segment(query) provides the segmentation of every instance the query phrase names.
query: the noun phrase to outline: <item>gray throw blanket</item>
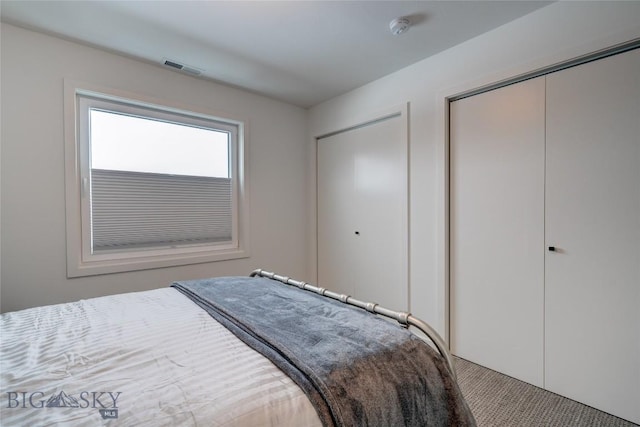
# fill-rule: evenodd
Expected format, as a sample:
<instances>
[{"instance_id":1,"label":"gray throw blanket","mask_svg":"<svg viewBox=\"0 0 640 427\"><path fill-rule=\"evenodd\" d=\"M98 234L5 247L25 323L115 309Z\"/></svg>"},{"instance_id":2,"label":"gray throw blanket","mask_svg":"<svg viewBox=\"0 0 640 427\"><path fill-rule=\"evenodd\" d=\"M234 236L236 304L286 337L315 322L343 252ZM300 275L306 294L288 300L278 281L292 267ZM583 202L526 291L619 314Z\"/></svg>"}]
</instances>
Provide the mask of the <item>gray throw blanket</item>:
<instances>
[{"instance_id":1,"label":"gray throw blanket","mask_svg":"<svg viewBox=\"0 0 640 427\"><path fill-rule=\"evenodd\" d=\"M409 331L363 310L328 298L265 278L223 277L203 280L176 282L172 286L185 294L248 345L269 359L295 381L306 394L315 408L324 426L474 426L475 422L457 385L440 355Z\"/></svg>"}]
</instances>

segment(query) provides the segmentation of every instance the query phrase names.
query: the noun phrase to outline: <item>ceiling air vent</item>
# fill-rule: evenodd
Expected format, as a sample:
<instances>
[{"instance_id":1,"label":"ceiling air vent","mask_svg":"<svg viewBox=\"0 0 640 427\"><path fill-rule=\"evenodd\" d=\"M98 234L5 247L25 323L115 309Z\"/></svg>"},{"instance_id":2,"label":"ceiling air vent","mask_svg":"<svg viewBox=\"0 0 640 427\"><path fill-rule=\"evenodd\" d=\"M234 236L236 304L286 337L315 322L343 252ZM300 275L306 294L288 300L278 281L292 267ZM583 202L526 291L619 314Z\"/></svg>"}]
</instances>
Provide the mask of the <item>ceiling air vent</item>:
<instances>
[{"instance_id":1,"label":"ceiling air vent","mask_svg":"<svg viewBox=\"0 0 640 427\"><path fill-rule=\"evenodd\" d=\"M194 67L188 66L171 60L165 59L164 61L164 65L171 68L178 70L191 75L197 76L202 74L202 71Z\"/></svg>"}]
</instances>

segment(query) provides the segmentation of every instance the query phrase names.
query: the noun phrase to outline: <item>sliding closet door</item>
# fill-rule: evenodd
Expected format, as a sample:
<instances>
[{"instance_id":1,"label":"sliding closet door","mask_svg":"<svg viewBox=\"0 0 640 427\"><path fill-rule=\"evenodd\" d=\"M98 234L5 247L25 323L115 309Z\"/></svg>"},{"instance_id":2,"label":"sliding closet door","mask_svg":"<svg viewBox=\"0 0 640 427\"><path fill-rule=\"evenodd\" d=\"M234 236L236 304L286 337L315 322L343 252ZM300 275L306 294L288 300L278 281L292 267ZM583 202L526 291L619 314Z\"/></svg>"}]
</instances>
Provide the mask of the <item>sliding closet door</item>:
<instances>
[{"instance_id":1,"label":"sliding closet door","mask_svg":"<svg viewBox=\"0 0 640 427\"><path fill-rule=\"evenodd\" d=\"M636 50L548 75L547 80L547 124L546 245L557 249L546 252L546 388L640 424L640 51Z\"/></svg>"},{"instance_id":2,"label":"sliding closet door","mask_svg":"<svg viewBox=\"0 0 640 427\"><path fill-rule=\"evenodd\" d=\"M355 189L353 185L354 167L353 157L355 148L353 144L346 143L337 138L327 139L318 141L317 158L317 215L318 285L337 292L353 295L357 275L353 263L353 255L358 250L354 232L356 228L357 215L354 211L353 204L355 197Z\"/></svg>"},{"instance_id":3,"label":"sliding closet door","mask_svg":"<svg viewBox=\"0 0 640 427\"><path fill-rule=\"evenodd\" d=\"M317 151L318 254L318 284L323 287L353 296L361 300L375 302L391 309L408 310L408 285L407 156L406 115L402 113L318 140Z\"/></svg>"},{"instance_id":4,"label":"sliding closet door","mask_svg":"<svg viewBox=\"0 0 640 427\"><path fill-rule=\"evenodd\" d=\"M450 329L452 352L461 357L539 386L543 384L543 360L544 176L544 125L545 119L544 78L538 78L453 102L450 111Z\"/></svg>"}]
</instances>

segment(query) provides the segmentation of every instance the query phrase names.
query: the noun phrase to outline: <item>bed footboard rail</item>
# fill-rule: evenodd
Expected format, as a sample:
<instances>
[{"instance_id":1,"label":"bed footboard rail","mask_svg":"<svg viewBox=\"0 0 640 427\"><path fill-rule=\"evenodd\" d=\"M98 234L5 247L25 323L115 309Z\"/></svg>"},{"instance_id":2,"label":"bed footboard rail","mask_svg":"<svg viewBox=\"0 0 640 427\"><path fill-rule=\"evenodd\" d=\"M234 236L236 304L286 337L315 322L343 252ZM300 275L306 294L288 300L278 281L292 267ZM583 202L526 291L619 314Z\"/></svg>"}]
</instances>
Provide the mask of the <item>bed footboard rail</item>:
<instances>
[{"instance_id":1,"label":"bed footboard rail","mask_svg":"<svg viewBox=\"0 0 640 427\"><path fill-rule=\"evenodd\" d=\"M407 312L400 312L391 310L383 307L378 304L369 302L364 302L347 295L334 292L321 287L315 286L306 282L296 280L286 276L279 275L273 272L269 272L262 269L256 269L250 275L250 277L260 276L275 280L285 284L293 286L351 305L364 309L372 313L384 316L395 320L404 327L413 326L425 334L434 345L445 361L449 370L455 379L456 375L453 359L444 340L430 325L418 318Z\"/></svg>"}]
</instances>

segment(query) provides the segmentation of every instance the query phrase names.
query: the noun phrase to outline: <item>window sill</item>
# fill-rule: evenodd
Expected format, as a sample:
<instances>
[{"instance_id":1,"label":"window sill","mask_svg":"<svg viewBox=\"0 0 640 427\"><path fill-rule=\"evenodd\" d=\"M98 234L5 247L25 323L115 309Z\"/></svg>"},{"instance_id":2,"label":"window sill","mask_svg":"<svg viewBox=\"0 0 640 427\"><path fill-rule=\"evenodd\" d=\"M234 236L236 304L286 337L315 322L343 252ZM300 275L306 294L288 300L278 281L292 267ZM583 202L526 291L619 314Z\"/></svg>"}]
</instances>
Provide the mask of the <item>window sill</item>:
<instances>
[{"instance_id":1,"label":"window sill","mask_svg":"<svg viewBox=\"0 0 640 427\"><path fill-rule=\"evenodd\" d=\"M248 250L235 248L227 250L212 250L193 253L163 255L157 256L141 256L117 259L99 259L99 257L89 260L82 260L81 258L74 260L70 260L67 265L67 277L72 278L126 272L178 266L246 258L250 256Z\"/></svg>"}]
</instances>

